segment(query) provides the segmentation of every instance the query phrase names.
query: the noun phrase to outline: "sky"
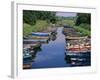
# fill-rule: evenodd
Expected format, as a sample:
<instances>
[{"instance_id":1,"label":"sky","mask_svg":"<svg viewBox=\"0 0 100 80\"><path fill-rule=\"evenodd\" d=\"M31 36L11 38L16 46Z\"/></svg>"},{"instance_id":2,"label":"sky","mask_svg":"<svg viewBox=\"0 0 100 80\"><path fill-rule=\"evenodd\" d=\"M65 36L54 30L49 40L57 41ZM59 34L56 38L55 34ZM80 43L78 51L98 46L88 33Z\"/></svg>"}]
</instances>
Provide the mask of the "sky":
<instances>
[{"instance_id":1,"label":"sky","mask_svg":"<svg viewBox=\"0 0 100 80\"><path fill-rule=\"evenodd\" d=\"M77 13L71 12L57 12L56 15L57 16L70 17L75 17Z\"/></svg>"}]
</instances>

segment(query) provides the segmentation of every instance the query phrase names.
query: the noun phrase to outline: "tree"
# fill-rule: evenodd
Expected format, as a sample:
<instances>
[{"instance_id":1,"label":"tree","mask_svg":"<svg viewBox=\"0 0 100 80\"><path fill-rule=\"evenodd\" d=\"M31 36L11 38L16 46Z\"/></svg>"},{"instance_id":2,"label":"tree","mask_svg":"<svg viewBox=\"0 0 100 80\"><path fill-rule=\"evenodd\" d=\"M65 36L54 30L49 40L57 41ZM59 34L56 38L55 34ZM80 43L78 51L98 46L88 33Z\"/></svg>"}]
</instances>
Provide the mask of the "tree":
<instances>
[{"instance_id":1,"label":"tree","mask_svg":"<svg viewBox=\"0 0 100 80\"><path fill-rule=\"evenodd\" d=\"M46 20L49 24L51 22L52 23L56 23L56 18L57 20L56 13L55 12L45 11L36 11L28 10L24 10L23 13L23 22L26 23L31 24L29 25L33 25L37 22L35 21L39 19L40 20Z\"/></svg>"},{"instance_id":2,"label":"tree","mask_svg":"<svg viewBox=\"0 0 100 80\"><path fill-rule=\"evenodd\" d=\"M76 25L79 25L83 23L90 24L91 24L91 14L87 13L79 13L77 14Z\"/></svg>"},{"instance_id":3,"label":"tree","mask_svg":"<svg viewBox=\"0 0 100 80\"><path fill-rule=\"evenodd\" d=\"M35 13L31 12L33 11L28 11L24 10L23 13L23 22L26 23L31 24L29 25L34 25L36 22L36 18Z\"/></svg>"}]
</instances>

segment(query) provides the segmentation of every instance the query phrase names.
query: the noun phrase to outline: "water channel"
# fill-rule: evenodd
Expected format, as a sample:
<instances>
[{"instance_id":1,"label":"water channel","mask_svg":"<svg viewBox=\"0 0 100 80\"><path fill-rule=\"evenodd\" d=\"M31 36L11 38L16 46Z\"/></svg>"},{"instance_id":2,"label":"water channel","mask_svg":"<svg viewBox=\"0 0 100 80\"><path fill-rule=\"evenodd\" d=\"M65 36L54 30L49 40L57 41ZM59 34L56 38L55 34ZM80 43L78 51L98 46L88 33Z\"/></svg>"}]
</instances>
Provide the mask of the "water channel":
<instances>
[{"instance_id":1,"label":"water channel","mask_svg":"<svg viewBox=\"0 0 100 80\"><path fill-rule=\"evenodd\" d=\"M34 60L34 62L32 64L32 68L48 68L63 67L70 66L70 65L66 63L65 58L65 48L66 44L65 37L62 33L62 31L63 27L59 27L57 30L57 33L56 38L57 36L56 40L52 41L51 41L47 44L42 44L41 49L41 51L37 52L36 57Z\"/></svg>"}]
</instances>

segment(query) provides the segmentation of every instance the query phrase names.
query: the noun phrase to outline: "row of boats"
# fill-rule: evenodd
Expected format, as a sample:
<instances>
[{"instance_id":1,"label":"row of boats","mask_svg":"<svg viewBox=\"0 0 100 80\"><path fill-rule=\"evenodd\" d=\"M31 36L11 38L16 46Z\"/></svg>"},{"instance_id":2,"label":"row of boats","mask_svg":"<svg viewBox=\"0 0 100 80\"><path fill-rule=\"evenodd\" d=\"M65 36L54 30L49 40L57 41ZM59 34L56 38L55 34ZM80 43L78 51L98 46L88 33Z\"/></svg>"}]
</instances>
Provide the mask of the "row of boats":
<instances>
[{"instance_id":1,"label":"row of boats","mask_svg":"<svg viewBox=\"0 0 100 80\"><path fill-rule=\"evenodd\" d=\"M57 33L56 34L56 30L54 31L50 32L52 31L48 32L32 32L29 37L24 38L23 41L23 69L25 69L29 68L27 69L31 68L32 64L33 61L34 63L34 59L38 50L39 52L41 49L41 45L43 44L47 44L50 40L52 37L53 35L55 37Z\"/></svg>"},{"instance_id":2,"label":"row of boats","mask_svg":"<svg viewBox=\"0 0 100 80\"><path fill-rule=\"evenodd\" d=\"M73 66L89 66L91 63L90 59L91 61L91 55L90 57L91 53L91 42L90 37L86 36L80 37L82 36L79 36L77 32L72 29L70 28L72 27L66 27L68 26L64 27L65 31L64 30L65 35L64 33L66 42L66 48L65 46L66 50L65 52L66 58L65 58L67 62L67 63L71 64ZM73 32L71 34L71 30L75 32Z\"/></svg>"}]
</instances>

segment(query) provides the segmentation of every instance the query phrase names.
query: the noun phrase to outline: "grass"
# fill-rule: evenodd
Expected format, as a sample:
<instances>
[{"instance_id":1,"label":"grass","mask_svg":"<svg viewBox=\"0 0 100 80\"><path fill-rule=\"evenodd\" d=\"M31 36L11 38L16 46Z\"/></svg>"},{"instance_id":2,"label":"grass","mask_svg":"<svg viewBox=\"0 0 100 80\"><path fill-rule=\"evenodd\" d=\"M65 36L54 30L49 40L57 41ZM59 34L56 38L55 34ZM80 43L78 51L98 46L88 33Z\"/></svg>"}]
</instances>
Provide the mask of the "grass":
<instances>
[{"instance_id":1,"label":"grass","mask_svg":"<svg viewBox=\"0 0 100 80\"><path fill-rule=\"evenodd\" d=\"M73 20L63 19L65 20L57 21L56 25L60 27L64 25L74 26L75 24L74 20Z\"/></svg>"},{"instance_id":2,"label":"grass","mask_svg":"<svg viewBox=\"0 0 100 80\"><path fill-rule=\"evenodd\" d=\"M82 36L90 36L91 34L91 29L89 28L91 28L89 24L81 24L78 26L75 25L75 21L73 20L63 20L62 23L70 26L74 28L75 30L76 28L76 31L80 32Z\"/></svg>"},{"instance_id":3,"label":"grass","mask_svg":"<svg viewBox=\"0 0 100 80\"><path fill-rule=\"evenodd\" d=\"M30 25L26 23L23 24L23 35L25 36L29 36L27 35L31 34L31 32L37 32L42 31L46 29L47 29L48 23L46 21L42 20L37 20L36 24L34 25Z\"/></svg>"},{"instance_id":4,"label":"grass","mask_svg":"<svg viewBox=\"0 0 100 80\"><path fill-rule=\"evenodd\" d=\"M90 36L91 35L91 31L88 30L79 26L73 26L74 29L76 29L76 31L80 32L82 36Z\"/></svg>"},{"instance_id":5,"label":"grass","mask_svg":"<svg viewBox=\"0 0 100 80\"><path fill-rule=\"evenodd\" d=\"M62 24L66 25L71 26L71 27L75 25L75 24L74 20L66 20L68 19L64 20L63 19Z\"/></svg>"}]
</instances>

